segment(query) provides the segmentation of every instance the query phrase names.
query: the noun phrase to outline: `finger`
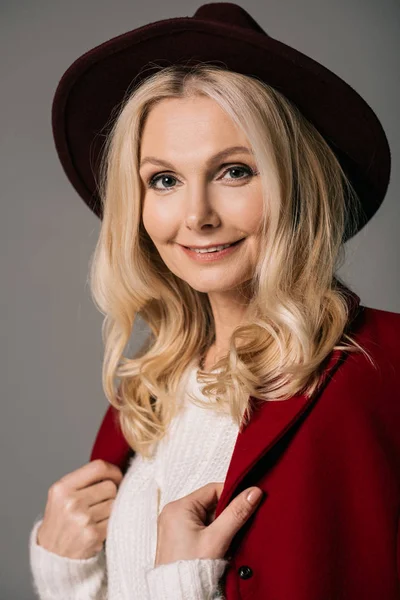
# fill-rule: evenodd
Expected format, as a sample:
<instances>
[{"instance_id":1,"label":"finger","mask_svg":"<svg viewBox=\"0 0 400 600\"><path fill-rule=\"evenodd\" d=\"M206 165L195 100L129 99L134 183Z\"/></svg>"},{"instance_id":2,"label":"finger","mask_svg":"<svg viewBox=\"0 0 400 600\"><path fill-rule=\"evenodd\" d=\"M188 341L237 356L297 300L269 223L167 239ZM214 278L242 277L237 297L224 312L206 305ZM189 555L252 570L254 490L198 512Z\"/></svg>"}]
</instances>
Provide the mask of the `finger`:
<instances>
[{"instance_id":1,"label":"finger","mask_svg":"<svg viewBox=\"0 0 400 600\"><path fill-rule=\"evenodd\" d=\"M77 497L82 499L89 507L97 504L106 500L115 498L118 492L118 487L112 480L108 479L77 491L76 494Z\"/></svg>"},{"instance_id":2,"label":"finger","mask_svg":"<svg viewBox=\"0 0 400 600\"><path fill-rule=\"evenodd\" d=\"M58 481L67 487L72 487L77 490L81 489L105 479L111 479L118 485L119 485L123 477L122 471L116 465L100 459L89 462L64 476Z\"/></svg>"},{"instance_id":3,"label":"finger","mask_svg":"<svg viewBox=\"0 0 400 600\"><path fill-rule=\"evenodd\" d=\"M186 502L190 503L194 502L201 506L205 511L209 511L215 507L221 495L224 484L223 482L211 482L207 484L189 494L183 498Z\"/></svg>"},{"instance_id":4,"label":"finger","mask_svg":"<svg viewBox=\"0 0 400 600\"><path fill-rule=\"evenodd\" d=\"M97 523L109 518L113 504L114 500L111 499L97 504L89 508L90 512L91 518L94 523Z\"/></svg>"},{"instance_id":5,"label":"finger","mask_svg":"<svg viewBox=\"0 0 400 600\"><path fill-rule=\"evenodd\" d=\"M248 519L255 511L259 504L263 495L262 491L258 488L249 488L234 498L231 502L213 522L208 526L207 531L210 536L214 539L220 539L223 543L222 545L227 549L234 536L241 528ZM250 502L247 498L250 490L258 491L258 495L254 494L255 503Z\"/></svg>"}]
</instances>

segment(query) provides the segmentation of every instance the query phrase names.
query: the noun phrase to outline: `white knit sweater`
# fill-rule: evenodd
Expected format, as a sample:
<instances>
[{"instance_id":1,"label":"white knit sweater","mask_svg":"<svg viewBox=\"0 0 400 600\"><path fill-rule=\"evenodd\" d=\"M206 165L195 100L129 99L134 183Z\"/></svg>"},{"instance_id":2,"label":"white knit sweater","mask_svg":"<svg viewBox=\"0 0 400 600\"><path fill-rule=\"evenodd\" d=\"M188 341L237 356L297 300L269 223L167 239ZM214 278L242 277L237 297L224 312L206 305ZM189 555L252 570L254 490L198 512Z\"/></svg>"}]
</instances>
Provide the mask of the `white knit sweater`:
<instances>
[{"instance_id":1,"label":"white knit sweater","mask_svg":"<svg viewBox=\"0 0 400 600\"><path fill-rule=\"evenodd\" d=\"M154 567L157 539L157 516L168 502L181 498L210 482L224 482L239 428L229 415L195 405L188 396L188 391L207 402L197 381L197 362L192 362L183 381L180 394L180 410L172 421L167 435L159 443L154 457L145 460L138 453L133 456L113 504L108 524L107 539L102 551L89 559L72 559L52 553L37 544L37 531L43 519L43 514L36 518L29 540L30 564L35 592L41 600L202 600L223 597L219 584L228 561L224 559L205 559L183 560Z\"/></svg>"}]
</instances>

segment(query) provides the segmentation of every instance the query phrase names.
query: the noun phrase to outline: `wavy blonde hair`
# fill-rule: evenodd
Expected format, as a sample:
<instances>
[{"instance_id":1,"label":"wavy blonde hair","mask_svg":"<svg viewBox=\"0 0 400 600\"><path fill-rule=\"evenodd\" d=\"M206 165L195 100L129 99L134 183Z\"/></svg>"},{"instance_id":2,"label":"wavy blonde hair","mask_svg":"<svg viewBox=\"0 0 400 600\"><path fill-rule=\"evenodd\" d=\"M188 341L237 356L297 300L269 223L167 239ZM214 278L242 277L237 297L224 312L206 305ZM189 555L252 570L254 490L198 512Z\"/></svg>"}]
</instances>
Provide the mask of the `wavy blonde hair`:
<instances>
[{"instance_id":1,"label":"wavy blonde hair","mask_svg":"<svg viewBox=\"0 0 400 600\"><path fill-rule=\"evenodd\" d=\"M333 349L361 352L374 364L367 352L346 332L349 316L346 294L334 272L344 259L344 235L355 231L361 204L332 150L316 129L286 97L262 81L218 66L199 63L190 67L173 65L158 69L127 95L116 111L105 143L98 187L103 209L102 225L90 266L90 284L93 301L104 316L102 332L105 349L102 374L103 389L108 400L117 410L122 432L132 449L146 457L151 457L157 441L163 437L178 408L179 386L194 358L203 356L214 341L215 332L213 315L207 294L195 290L166 267L143 226L141 218L143 195L139 173L140 142L144 123L152 107L166 98L186 98L198 95L212 98L245 133L254 153L262 184L264 204L263 220L260 226L260 258L250 283L250 296L245 319L233 332L228 353L216 363L214 373L198 372L209 409L230 413L240 428L247 424L251 416L250 396L263 401L284 400L300 392L310 397L317 389L324 362ZM134 356L123 356L138 315L149 326L150 332L145 343ZM346 192L352 201L346 203Z\"/></svg>"}]
</instances>

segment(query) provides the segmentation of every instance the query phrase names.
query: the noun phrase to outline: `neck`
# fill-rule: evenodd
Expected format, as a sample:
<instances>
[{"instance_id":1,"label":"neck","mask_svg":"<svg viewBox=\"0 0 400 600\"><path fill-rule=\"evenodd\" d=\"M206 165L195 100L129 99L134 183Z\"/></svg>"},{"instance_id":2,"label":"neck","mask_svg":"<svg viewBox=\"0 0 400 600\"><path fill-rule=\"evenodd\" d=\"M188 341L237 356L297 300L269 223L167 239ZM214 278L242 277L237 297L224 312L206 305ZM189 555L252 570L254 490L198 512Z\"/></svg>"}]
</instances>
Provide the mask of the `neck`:
<instances>
[{"instance_id":1,"label":"neck","mask_svg":"<svg viewBox=\"0 0 400 600\"><path fill-rule=\"evenodd\" d=\"M214 318L215 336L214 342L207 350L200 363L201 370L210 370L217 361L228 353L231 339L233 332L242 322L247 310L249 299L249 291L242 287L239 291L219 292L209 292L208 295Z\"/></svg>"}]
</instances>

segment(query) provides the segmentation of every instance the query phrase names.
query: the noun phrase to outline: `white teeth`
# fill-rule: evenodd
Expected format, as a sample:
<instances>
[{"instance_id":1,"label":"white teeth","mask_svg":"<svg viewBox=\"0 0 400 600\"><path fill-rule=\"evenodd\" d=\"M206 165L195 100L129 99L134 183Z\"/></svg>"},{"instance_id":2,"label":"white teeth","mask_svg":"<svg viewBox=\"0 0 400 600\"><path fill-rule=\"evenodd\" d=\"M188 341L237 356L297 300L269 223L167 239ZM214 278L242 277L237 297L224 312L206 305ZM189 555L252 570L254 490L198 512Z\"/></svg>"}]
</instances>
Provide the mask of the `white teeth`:
<instances>
[{"instance_id":1,"label":"white teeth","mask_svg":"<svg viewBox=\"0 0 400 600\"><path fill-rule=\"evenodd\" d=\"M202 249L190 248L190 250L192 250L196 252L197 253L205 253L219 251L232 245L233 244L228 244L224 245L211 248L206 249Z\"/></svg>"}]
</instances>

